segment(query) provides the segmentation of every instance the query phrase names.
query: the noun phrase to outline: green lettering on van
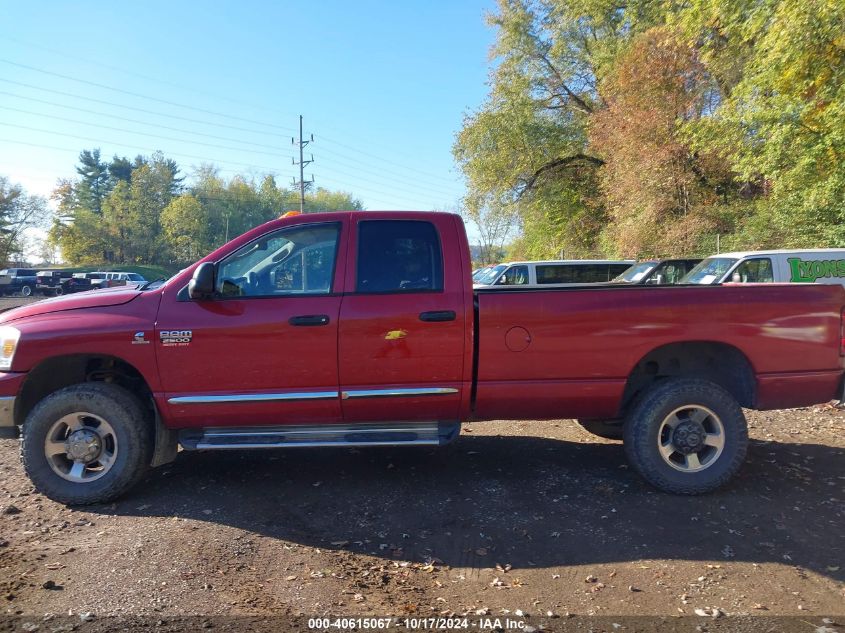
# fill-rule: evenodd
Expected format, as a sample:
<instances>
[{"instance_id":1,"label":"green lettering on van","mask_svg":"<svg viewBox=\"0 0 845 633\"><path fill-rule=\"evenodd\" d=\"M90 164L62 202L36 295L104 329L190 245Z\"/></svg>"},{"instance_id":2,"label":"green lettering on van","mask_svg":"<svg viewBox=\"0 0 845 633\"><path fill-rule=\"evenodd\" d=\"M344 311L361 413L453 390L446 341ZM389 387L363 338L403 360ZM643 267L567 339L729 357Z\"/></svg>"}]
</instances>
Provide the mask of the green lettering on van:
<instances>
[{"instance_id":1,"label":"green lettering on van","mask_svg":"<svg viewBox=\"0 0 845 633\"><path fill-rule=\"evenodd\" d=\"M799 258L788 258L787 261L790 267L790 282L807 283L814 283L818 278L845 277L845 260L816 260L804 261Z\"/></svg>"}]
</instances>

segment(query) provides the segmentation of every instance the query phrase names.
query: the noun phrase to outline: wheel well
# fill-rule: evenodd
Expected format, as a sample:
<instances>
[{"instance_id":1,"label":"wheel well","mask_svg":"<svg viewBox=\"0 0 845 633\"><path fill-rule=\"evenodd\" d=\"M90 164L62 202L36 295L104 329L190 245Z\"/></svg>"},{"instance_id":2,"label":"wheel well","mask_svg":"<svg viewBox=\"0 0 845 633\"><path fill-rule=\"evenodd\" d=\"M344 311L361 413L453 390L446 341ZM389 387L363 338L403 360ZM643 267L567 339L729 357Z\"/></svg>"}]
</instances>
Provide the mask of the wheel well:
<instances>
[{"instance_id":1,"label":"wheel well","mask_svg":"<svg viewBox=\"0 0 845 633\"><path fill-rule=\"evenodd\" d=\"M137 396L142 405L153 415L154 412L150 389L140 372L132 365L116 357L101 355L68 355L44 360L30 371L24 383L15 407L15 423L21 425L35 405L48 395L67 386L87 382L105 382L118 384Z\"/></svg>"},{"instance_id":2,"label":"wheel well","mask_svg":"<svg viewBox=\"0 0 845 633\"><path fill-rule=\"evenodd\" d=\"M743 353L735 347L723 343L709 342L686 342L663 346L652 351L640 360L629 375L623 396L622 407L623 414L637 396L655 382L666 377L692 377L705 379L720 385L730 393L742 407L753 408L756 397L756 384L755 375L751 364Z\"/></svg>"}]
</instances>

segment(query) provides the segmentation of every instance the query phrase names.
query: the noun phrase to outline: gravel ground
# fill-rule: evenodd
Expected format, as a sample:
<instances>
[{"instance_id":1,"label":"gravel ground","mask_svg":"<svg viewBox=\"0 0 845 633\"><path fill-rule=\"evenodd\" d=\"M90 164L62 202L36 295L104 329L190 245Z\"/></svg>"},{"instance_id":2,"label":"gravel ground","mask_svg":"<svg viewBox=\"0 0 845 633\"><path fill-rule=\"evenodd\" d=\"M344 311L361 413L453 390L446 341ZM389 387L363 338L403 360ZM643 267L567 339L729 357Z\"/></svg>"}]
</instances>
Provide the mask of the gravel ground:
<instances>
[{"instance_id":1,"label":"gravel ground","mask_svg":"<svg viewBox=\"0 0 845 633\"><path fill-rule=\"evenodd\" d=\"M797 630L838 629L834 615L845 621L845 413L831 406L748 414L752 439L748 462L738 478L721 492L694 498L666 495L647 486L626 465L621 444L594 438L570 421L472 423L454 445L440 449L322 449L291 451L181 452L175 463L152 471L137 489L115 504L73 510L36 495L18 464L16 440L0 441L0 598L6 615L42 618L88 615L103 626L109 616L140 618L139 629L176 620L181 628L221 626L221 620L183 620L188 616L422 616L462 614L521 618L533 628L556 629L569 616L667 616L681 622L703 620L711 626L741 616L792 616ZM243 619L225 626L243 629Z\"/></svg>"},{"instance_id":2,"label":"gravel ground","mask_svg":"<svg viewBox=\"0 0 845 633\"><path fill-rule=\"evenodd\" d=\"M4 312L10 309L41 300L45 298L45 297L41 295L28 297L8 296L5 297L0 296L0 312Z\"/></svg>"},{"instance_id":3,"label":"gravel ground","mask_svg":"<svg viewBox=\"0 0 845 633\"><path fill-rule=\"evenodd\" d=\"M666 495L647 486L627 467L621 444L593 437L569 420L545 422L494 422L466 424L457 443L441 449L321 449L294 451L181 452L175 463L152 471L140 486L115 504L70 509L37 495L20 468L17 441L0 440L0 605L0 631L245 629L260 630L306 629L312 616L470 616L472 628L507 628L506 617L531 630L799 631L833 633L845 630L845 412L831 406L772 412L747 412L752 439L747 464L735 481L718 493L691 498ZM0 311L38 299L0 298Z\"/></svg>"}]
</instances>

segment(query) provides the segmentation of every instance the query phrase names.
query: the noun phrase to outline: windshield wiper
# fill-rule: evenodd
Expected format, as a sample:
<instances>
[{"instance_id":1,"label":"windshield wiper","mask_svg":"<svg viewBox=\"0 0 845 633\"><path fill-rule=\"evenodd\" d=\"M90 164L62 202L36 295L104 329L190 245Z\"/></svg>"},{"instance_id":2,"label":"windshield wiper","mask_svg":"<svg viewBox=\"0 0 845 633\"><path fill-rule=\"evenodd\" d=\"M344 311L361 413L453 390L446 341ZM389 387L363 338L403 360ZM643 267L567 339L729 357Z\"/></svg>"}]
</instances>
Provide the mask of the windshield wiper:
<instances>
[{"instance_id":1,"label":"windshield wiper","mask_svg":"<svg viewBox=\"0 0 845 633\"><path fill-rule=\"evenodd\" d=\"M144 283L143 285L137 288L140 292L141 291L145 290L149 288L154 284L159 283L166 281L166 278L157 278L157 279Z\"/></svg>"}]
</instances>

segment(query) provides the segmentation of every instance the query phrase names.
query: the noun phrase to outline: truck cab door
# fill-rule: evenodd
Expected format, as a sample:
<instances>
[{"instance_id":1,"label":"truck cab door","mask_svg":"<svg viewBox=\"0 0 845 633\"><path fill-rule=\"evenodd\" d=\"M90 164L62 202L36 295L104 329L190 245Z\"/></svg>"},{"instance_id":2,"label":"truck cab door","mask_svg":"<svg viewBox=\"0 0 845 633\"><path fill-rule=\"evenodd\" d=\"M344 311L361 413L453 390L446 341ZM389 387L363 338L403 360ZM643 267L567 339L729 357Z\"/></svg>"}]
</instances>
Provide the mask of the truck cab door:
<instances>
[{"instance_id":1,"label":"truck cab door","mask_svg":"<svg viewBox=\"0 0 845 633\"><path fill-rule=\"evenodd\" d=\"M459 240L453 217L445 214L409 215L409 219L353 219L345 296L341 308L339 338L339 375L344 421L351 422L415 421L457 421L463 397L468 400L471 381L471 362L465 355L471 344L467 330L473 322L466 315L464 289L469 287L469 269L465 271L459 255L463 246Z\"/></svg>"},{"instance_id":2,"label":"truck cab door","mask_svg":"<svg viewBox=\"0 0 845 633\"><path fill-rule=\"evenodd\" d=\"M338 319L340 310L347 220L296 224L257 237L215 264L215 296L202 300L191 300L185 291L162 299L155 341L158 364L171 419L179 427L246 426L341 422L337 362Z\"/></svg>"}]
</instances>

